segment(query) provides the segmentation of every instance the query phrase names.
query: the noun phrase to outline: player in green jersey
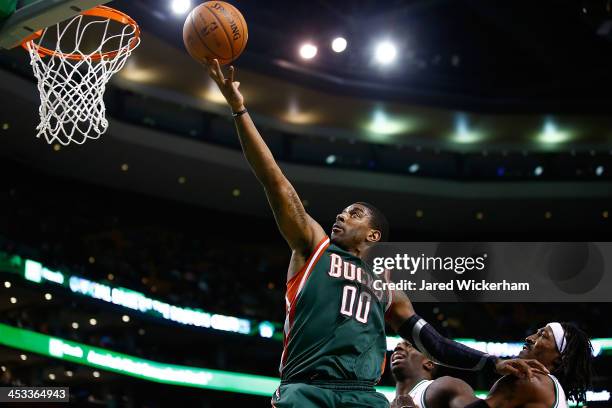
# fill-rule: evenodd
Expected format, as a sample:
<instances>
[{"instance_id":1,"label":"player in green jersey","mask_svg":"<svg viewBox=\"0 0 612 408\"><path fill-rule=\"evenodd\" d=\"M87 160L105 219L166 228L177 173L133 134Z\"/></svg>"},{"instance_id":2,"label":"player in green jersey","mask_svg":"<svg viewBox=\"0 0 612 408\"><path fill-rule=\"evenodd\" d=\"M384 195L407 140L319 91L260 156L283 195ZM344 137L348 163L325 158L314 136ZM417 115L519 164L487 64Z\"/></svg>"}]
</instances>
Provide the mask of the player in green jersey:
<instances>
[{"instance_id":1,"label":"player in green jersey","mask_svg":"<svg viewBox=\"0 0 612 408\"><path fill-rule=\"evenodd\" d=\"M358 202L348 206L338 213L329 237L320 225L307 214L297 193L281 170L246 110L233 67L229 68L229 78L225 77L216 59L208 65L208 73L218 86L232 110L244 155L264 189L281 233L292 251L287 277L285 337L280 367L281 384L272 398L272 405L278 408L291 407L305 408L326 407L389 407L387 399L373 389L382 373L386 355L385 322L405 338L415 338L415 344L429 351L433 358L463 369L482 369L488 367L504 374L531 373L527 363L510 360L503 361L445 339L416 315L410 302L403 292L385 293L374 289L373 280L377 278L366 267L362 260L373 244L387 239L388 225L383 214L370 204Z\"/></svg>"}]
</instances>

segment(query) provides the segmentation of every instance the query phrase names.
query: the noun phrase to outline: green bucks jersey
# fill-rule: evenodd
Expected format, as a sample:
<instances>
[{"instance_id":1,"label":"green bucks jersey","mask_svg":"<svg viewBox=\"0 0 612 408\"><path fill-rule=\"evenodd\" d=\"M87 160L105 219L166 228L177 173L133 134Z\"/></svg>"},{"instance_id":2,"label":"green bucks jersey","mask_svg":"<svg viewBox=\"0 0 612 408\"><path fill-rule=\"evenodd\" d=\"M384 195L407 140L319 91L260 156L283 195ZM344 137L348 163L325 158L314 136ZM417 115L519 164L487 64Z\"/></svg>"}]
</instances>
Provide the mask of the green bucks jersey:
<instances>
[{"instance_id":1,"label":"green bucks jersey","mask_svg":"<svg viewBox=\"0 0 612 408\"><path fill-rule=\"evenodd\" d=\"M372 274L360 259L330 243L330 239L326 237L317 246L303 268L287 283L286 306L286 317L284 329L284 347L280 367L281 379L285 381L303 381L312 379L359 380L376 382L382 374L386 355L386 343L384 313L390 304L390 293L374 290L373 280L382 278Z\"/></svg>"}]
</instances>

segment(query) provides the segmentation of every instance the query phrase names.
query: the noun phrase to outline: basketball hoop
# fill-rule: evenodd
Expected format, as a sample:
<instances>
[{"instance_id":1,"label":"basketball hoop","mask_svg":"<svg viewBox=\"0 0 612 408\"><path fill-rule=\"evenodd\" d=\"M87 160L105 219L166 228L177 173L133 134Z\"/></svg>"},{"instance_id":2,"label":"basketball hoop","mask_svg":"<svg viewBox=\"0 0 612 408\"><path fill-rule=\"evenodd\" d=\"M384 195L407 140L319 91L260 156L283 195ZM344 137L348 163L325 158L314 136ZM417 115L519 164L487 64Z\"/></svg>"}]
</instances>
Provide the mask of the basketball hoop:
<instances>
[{"instance_id":1,"label":"basketball hoop","mask_svg":"<svg viewBox=\"0 0 612 408\"><path fill-rule=\"evenodd\" d=\"M136 22L124 13L106 6L98 6L63 22L36 32L24 40L22 45L29 53L34 74L37 78L41 104L39 108L40 122L37 128L37 137L44 136L49 144L57 142L65 146L72 142L82 144L89 139L98 139L107 129L106 109L103 98L107 83L114 74L123 68L127 59L140 42L140 29ZM44 41L51 42L50 46L43 46Z\"/></svg>"}]
</instances>

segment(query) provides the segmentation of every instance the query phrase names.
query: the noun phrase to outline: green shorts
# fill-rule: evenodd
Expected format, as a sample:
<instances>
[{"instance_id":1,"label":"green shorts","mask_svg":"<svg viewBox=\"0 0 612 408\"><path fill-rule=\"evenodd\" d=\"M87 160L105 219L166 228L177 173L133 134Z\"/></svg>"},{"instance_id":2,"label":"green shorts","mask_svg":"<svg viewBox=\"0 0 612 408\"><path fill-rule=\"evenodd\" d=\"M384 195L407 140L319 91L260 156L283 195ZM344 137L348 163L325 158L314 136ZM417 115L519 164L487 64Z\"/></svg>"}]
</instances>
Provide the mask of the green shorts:
<instances>
[{"instance_id":1,"label":"green shorts","mask_svg":"<svg viewBox=\"0 0 612 408\"><path fill-rule=\"evenodd\" d=\"M322 384L290 383L281 385L274 394L272 398L272 407L279 408L377 408L389 408L389 402L385 396L375 391L374 388L363 388L356 387L353 389L333 383L329 384Z\"/></svg>"}]
</instances>

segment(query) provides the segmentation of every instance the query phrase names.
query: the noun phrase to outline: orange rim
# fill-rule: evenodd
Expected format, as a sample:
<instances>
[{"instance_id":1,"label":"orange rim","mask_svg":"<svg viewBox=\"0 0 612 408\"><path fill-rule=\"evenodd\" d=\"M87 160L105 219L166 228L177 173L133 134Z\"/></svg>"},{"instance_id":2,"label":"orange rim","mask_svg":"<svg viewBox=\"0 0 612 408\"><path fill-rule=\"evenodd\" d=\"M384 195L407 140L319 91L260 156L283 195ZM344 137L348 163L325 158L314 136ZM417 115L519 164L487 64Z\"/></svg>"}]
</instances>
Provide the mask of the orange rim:
<instances>
[{"instance_id":1,"label":"orange rim","mask_svg":"<svg viewBox=\"0 0 612 408\"><path fill-rule=\"evenodd\" d=\"M129 42L129 50L133 49L138 43L140 36L140 29L136 21L126 14L120 11L107 6L100 5L88 10L82 12L81 15L85 15L105 18L127 25L134 27L134 37ZM74 60L82 60L86 58L80 54L69 54L59 53L55 51L37 44L33 42L42 36L43 28L32 34L22 41L22 47L26 49L29 42L35 48L41 56L51 56ZM112 59L121 51L119 50L118 50L87 56L93 60L99 60L105 58Z\"/></svg>"}]
</instances>

